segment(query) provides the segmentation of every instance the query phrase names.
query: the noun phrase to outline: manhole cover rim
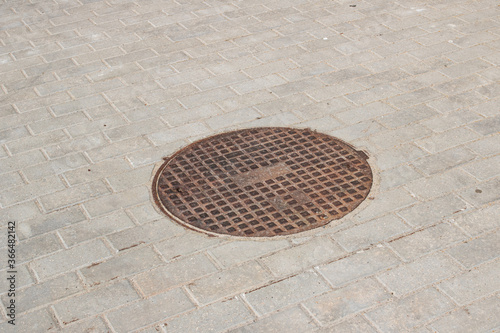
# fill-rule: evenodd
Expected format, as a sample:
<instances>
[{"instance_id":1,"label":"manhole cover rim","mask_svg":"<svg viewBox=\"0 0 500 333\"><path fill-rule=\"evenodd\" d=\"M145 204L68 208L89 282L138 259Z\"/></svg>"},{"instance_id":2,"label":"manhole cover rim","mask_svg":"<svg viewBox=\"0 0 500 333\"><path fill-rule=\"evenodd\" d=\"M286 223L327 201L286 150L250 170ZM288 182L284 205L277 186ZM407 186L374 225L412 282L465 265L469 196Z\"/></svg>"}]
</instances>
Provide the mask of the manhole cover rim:
<instances>
[{"instance_id":1,"label":"manhole cover rim","mask_svg":"<svg viewBox=\"0 0 500 333\"><path fill-rule=\"evenodd\" d=\"M353 217L368 205L373 198L374 193L378 192L379 184L379 178L373 163L368 163L368 159L373 161L375 158L367 153L364 148L356 148L351 144L339 138L318 131L310 128L276 127L252 127L238 129L226 132L222 132L206 137L199 139L180 148L172 154L162 158L163 162L157 164L153 170L152 187L152 193L155 209L159 210L181 226L193 231L205 234L210 237L216 237L227 238L251 241L254 240L260 241L281 239L293 237L306 237L317 233L326 228L334 226L333 221L337 222L335 226L339 225L345 220ZM272 130L275 129L301 131L309 131L317 135L329 137L353 150L356 153L366 162L371 179L371 183L364 199L359 202L352 210L340 218L336 219L328 219L326 223L316 227L293 233L277 234L270 236L248 236L214 232L206 229L200 228L187 222L177 216L164 206L159 196L159 179L163 172L176 157L191 149L195 145L234 133L252 130Z\"/></svg>"}]
</instances>

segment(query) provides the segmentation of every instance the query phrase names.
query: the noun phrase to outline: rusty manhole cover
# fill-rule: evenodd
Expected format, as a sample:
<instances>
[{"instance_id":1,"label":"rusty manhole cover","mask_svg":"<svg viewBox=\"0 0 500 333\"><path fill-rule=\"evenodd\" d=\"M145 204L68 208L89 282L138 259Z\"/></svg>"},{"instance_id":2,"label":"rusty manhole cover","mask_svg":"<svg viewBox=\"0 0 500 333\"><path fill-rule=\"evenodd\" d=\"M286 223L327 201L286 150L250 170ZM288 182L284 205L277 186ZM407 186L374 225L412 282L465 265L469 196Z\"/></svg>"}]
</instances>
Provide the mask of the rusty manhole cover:
<instances>
[{"instance_id":1,"label":"rusty manhole cover","mask_svg":"<svg viewBox=\"0 0 500 333\"><path fill-rule=\"evenodd\" d=\"M212 233L251 237L266 237L293 234L322 226L351 212L366 198L372 185L373 175L365 155L339 139L306 129L276 128L254 128L225 133L198 141L184 148L165 160L156 175L153 184L153 196L160 209L186 227Z\"/></svg>"}]
</instances>

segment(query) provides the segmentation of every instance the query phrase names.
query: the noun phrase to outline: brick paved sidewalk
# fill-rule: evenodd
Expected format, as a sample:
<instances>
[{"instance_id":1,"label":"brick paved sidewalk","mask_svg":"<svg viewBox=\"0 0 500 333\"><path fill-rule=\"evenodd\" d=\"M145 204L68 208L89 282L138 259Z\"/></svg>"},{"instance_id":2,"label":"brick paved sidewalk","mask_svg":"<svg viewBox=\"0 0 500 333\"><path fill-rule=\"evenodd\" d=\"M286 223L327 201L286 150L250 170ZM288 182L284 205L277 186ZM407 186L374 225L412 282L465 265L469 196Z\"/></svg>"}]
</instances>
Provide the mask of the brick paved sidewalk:
<instances>
[{"instance_id":1,"label":"brick paved sidewalk","mask_svg":"<svg viewBox=\"0 0 500 333\"><path fill-rule=\"evenodd\" d=\"M0 9L0 256L7 258L7 222L17 221L16 332L257 332L364 332L492 332L500 328L500 8L497 0L398 0L312 0L242 1L78 0L26 1L3 0ZM368 152L379 182L364 210L313 232L283 239L248 241L209 237L183 228L157 212L150 198L151 175L162 159L197 139L223 131L258 126L308 127L341 138ZM5 307L8 303L5 261L0 274L0 332L12 332Z\"/></svg>"}]
</instances>

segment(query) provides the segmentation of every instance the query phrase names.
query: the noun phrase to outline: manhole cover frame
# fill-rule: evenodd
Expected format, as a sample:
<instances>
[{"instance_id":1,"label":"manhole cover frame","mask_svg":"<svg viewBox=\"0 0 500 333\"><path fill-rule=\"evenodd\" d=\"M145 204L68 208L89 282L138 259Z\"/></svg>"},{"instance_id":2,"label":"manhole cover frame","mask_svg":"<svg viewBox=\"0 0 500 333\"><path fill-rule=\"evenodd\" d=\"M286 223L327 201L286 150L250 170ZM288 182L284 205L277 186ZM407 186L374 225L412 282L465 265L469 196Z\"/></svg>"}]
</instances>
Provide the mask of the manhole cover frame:
<instances>
[{"instance_id":1,"label":"manhole cover frame","mask_svg":"<svg viewBox=\"0 0 500 333\"><path fill-rule=\"evenodd\" d=\"M151 186L152 190L150 193L154 208L160 213L164 214L180 226L192 231L211 237L227 238L251 241L259 241L274 240L297 237L308 237L318 233L327 228L331 230L338 231L348 228L353 224L349 222L343 227L345 221L351 219L368 206L374 199L380 190L380 179L379 175L380 171L377 166L376 157L368 153L366 148L362 147L357 148L351 144L337 137L309 128L278 127L274 127L261 127L243 128L222 132L202 138L176 149L173 153L162 158L162 162L156 164L152 171ZM363 158L368 165L371 172L371 185L364 199L353 209L340 218L334 219L330 219L324 224L319 226L294 233L288 234L278 234L271 236L251 236L235 235L210 231L193 225L177 216L164 206L159 197L158 186L158 181L163 171L173 159L179 155L190 149L194 145L228 135L234 132L256 130L265 130L280 129L284 130L309 131L316 134L329 137L353 150L354 152L364 156Z\"/></svg>"}]
</instances>

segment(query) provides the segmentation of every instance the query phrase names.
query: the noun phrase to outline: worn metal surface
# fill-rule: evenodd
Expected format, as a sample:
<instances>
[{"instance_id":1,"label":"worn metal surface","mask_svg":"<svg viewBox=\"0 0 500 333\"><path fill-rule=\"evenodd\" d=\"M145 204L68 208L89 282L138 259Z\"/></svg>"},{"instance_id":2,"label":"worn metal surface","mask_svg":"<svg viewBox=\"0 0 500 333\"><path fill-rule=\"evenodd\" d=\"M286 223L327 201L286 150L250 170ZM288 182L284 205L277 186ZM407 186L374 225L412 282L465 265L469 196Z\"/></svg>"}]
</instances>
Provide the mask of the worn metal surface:
<instances>
[{"instance_id":1,"label":"worn metal surface","mask_svg":"<svg viewBox=\"0 0 500 333\"><path fill-rule=\"evenodd\" d=\"M153 194L156 202L163 211L185 226L212 233L252 237L268 237L292 234L326 225L332 220L341 218L357 207L367 196L372 185L373 176L365 154L338 139L306 129L276 128L254 128L225 133L198 141L184 148L165 160L156 175L153 184Z\"/></svg>"}]
</instances>

